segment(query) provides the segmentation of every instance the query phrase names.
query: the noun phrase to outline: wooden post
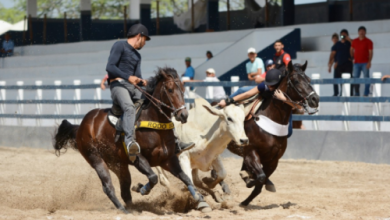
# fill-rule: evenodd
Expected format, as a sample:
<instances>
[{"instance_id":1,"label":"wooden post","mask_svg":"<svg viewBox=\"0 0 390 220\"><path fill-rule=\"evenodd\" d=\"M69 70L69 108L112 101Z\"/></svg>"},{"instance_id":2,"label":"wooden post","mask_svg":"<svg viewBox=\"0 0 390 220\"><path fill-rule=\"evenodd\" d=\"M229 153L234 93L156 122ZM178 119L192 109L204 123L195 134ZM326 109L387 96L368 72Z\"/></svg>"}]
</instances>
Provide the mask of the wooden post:
<instances>
[{"instance_id":1,"label":"wooden post","mask_svg":"<svg viewBox=\"0 0 390 220\"><path fill-rule=\"evenodd\" d=\"M67 26L67 16L65 11L64 13L64 42L68 42L67 35L68 35Z\"/></svg>"},{"instance_id":2,"label":"wooden post","mask_svg":"<svg viewBox=\"0 0 390 220\"><path fill-rule=\"evenodd\" d=\"M46 14L44 14L44 18L43 29L43 44L46 44L46 40L47 28L46 30L47 26L47 18Z\"/></svg>"},{"instance_id":3,"label":"wooden post","mask_svg":"<svg viewBox=\"0 0 390 220\"><path fill-rule=\"evenodd\" d=\"M26 29L25 31L26 24L27 16L24 16L24 22L23 26L24 24L23 29L23 42L22 42L24 46L26 43Z\"/></svg>"},{"instance_id":4,"label":"wooden post","mask_svg":"<svg viewBox=\"0 0 390 220\"><path fill-rule=\"evenodd\" d=\"M124 30L123 28L124 32L124 38L127 38L127 6L124 6Z\"/></svg>"},{"instance_id":5,"label":"wooden post","mask_svg":"<svg viewBox=\"0 0 390 220\"><path fill-rule=\"evenodd\" d=\"M350 21L353 21L353 0L349 0L349 7Z\"/></svg>"},{"instance_id":6,"label":"wooden post","mask_svg":"<svg viewBox=\"0 0 390 220\"><path fill-rule=\"evenodd\" d=\"M268 0L265 0L265 8L266 6L265 11L265 26L268 27L269 23L269 11Z\"/></svg>"},{"instance_id":7,"label":"wooden post","mask_svg":"<svg viewBox=\"0 0 390 220\"><path fill-rule=\"evenodd\" d=\"M191 0L191 29L193 33L194 31L194 25L195 27L194 22L194 0Z\"/></svg>"},{"instance_id":8,"label":"wooden post","mask_svg":"<svg viewBox=\"0 0 390 220\"><path fill-rule=\"evenodd\" d=\"M160 27L159 12L159 0L157 0L156 3L156 10L157 14L156 21L156 34L159 35L160 33Z\"/></svg>"},{"instance_id":9,"label":"wooden post","mask_svg":"<svg viewBox=\"0 0 390 220\"><path fill-rule=\"evenodd\" d=\"M28 26L29 24L29 30L30 40L30 44L34 43L33 42L33 35L32 20L31 16L30 14L28 18L29 18L28 24L29 22Z\"/></svg>"},{"instance_id":10,"label":"wooden post","mask_svg":"<svg viewBox=\"0 0 390 220\"><path fill-rule=\"evenodd\" d=\"M230 0L227 0L227 30L230 30Z\"/></svg>"}]
</instances>

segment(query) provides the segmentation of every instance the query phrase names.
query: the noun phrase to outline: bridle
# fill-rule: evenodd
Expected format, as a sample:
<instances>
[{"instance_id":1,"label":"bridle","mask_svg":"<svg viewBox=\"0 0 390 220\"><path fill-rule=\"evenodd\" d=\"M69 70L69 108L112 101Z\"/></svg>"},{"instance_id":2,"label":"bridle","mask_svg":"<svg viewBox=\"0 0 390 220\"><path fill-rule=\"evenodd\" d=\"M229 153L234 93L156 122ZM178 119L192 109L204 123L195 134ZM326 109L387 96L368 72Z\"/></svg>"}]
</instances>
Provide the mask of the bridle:
<instances>
[{"instance_id":1,"label":"bridle","mask_svg":"<svg viewBox=\"0 0 390 220\"><path fill-rule=\"evenodd\" d=\"M296 74L300 77L307 83L312 90L307 96L302 95L302 94L296 87L292 82L290 78L290 73L287 73L286 78L287 76L287 91L291 88L296 92L301 99L299 102L295 102L284 92L283 92L285 96L289 99L288 102L293 105L295 106L296 105L302 106L307 113L311 115L312 114L314 114L318 112L318 109L316 109L310 108L307 100L312 96L315 94L316 94L314 89L310 83L305 76L304 76L300 74ZM285 71L289 72L286 70L285 70Z\"/></svg>"},{"instance_id":2,"label":"bridle","mask_svg":"<svg viewBox=\"0 0 390 220\"><path fill-rule=\"evenodd\" d=\"M168 93L166 89L166 83L173 82L178 87L180 92L183 97L184 95L184 90L183 92L180 86L181 81L170 76L173 80L164 81L161 87L160 94L164 94L162 93L164 92L168 99L170 103L170 106L161 101L162 100L157 99L143 89L137 85L134 85L137 89L141 91L145 96L160 112L163 116L164 115L170 122L172 116L176 116L180 110L185 109L185 105L180 106L179 108L175 108L173 104L172 100ZM168 116L164 113L161 107L162 106L172 111L171 116L171 117Z\"/></svg>"}]
</instances>

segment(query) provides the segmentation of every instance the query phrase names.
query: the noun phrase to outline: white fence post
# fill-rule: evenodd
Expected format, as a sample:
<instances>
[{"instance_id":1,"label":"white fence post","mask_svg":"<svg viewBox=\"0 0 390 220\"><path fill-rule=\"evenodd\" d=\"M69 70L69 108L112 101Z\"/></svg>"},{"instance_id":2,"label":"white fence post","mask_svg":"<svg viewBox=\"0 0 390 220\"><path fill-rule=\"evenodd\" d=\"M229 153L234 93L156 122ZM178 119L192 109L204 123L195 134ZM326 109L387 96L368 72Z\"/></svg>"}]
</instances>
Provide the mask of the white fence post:
<instances>
[{"instance_id":1,"label":"white fence post","mask_svg":"<svg viewBox=\"0 0 390 220\"><path fill-rule=\"evenodd\" d=\"M5 89L1 89L0 92L0 99L3 101L7 100L6 99L6 91ZM4 102L3 104L0 104L0 112L1 114L5 114L6 110ZM1 117L0 120L1 125L5 125L5 121L3 117ZM5 86L6 84L6 82L4 81L0 81L0 86Z\"/></svg>"},{"instance_id":2,"label":"white fence post","mask_svg":"<svg viewBox=\"0 0 390 220\"><path fill-rule=\"evenodd\" d=\"M42 104L37 104L36 109L36 113L34 114L41 115L42 113ZM37 89L37 93L35 99L38 100L42 100L42 89ZM36 121L36 126L41 126L41 119L37 118ZM35 85L38 86L42 86L42 81L35 81Z\"/></svg>"},{"instance_id":3,"label":"white fence post","mask_svg":"<svg viewBox=\"0 0 390 220\"><path fill-rule=\"evenodd\" d=\"M24 90L22 89L18 89L17 96L17 100L20 101L24 100ZM22 104L18 104L18 107L17 114L21 115L22 113L23 115L24 109L24 105ZM24 123L23 122L22 118L19 118L18 116L17 121L19 126L20 126ZM17 81L17 86L23 86L24 84L24 82L22 81Z\"/></svg>"},{"instance_id":4,"label":"white fence post","mask_svg":"<svg viewBox=\"0 0 390 220\"><path fill-rule=\"evenodd\" d=\"M206 89L206 99L213 99L214 97L213 90L213 86L207 86ZM205 83L206 82L211 82L213 81L213 77L206 77Z\"/></svg>"},{"instance_id":5,"label":"white fence post","mask_svg":"<svg viewBox=\"0 0 390 220\"><path fill-rule=\"evenodd\" d=\"M381 87L382 87L381 83L375 83L373 86L373 97L381 97ZM375 103L374 104L373 115L381 116L381 103L377 102ZM379 122L374 121L374 128L376 131L380 131L381 126L381 123ZM374 72L373 74L373 78L376 79L381 79L382 77L382 76L381 72Z\"/></svg>"},{"instance_id":6,"label":"white fence post","mask_svg":"<svg viewBox=\"0 0 390 220\"><path fill-rule=\"evenodd\" d=\"M343 84L342 85L342 96L345 97L350 97L351 84L349 83L345 83ZM350 112L350 102L343 102L344 108L342 114L343 115L348 116ZM351 79L351 74L349 73L343 73L342 75L342 79ZM349 121L343 121L345 131L349 131Z\"/></svg>"},{"instance_id":7,"label":"white fence post","mask_svg":"<svg viewBox=\"0 0 390 220\"><path fill-rule=\"evenodd\" d=\"M94 82L94 84L100 85L95 89L95 93L94 98L96 100L101 100L101 91L102 91L100 87L101 80L99 79L95 79ZM100 103L96 103L95 106L97 108L101 108L101 104Z\"/></svg>"},{"instance_id":8,"label":"white fence post","mask_svg":"<svg viewBox=\"0 0 390 220\"><path fill-rule=\"evenodd\" d=\"M55 89L55 95L54 100L62 100L62 93L61 89ZM56 104L55 107L55 115L60 115L61 113L61 104ZM54 81L54 85L57 86L59 86L63 83L59 80L55 80L57 81ZM53 120L57 123L60 120L58 119Z\"/></svg>"},{"instance_id":9,"label":"white fence post","mask_svg":"<svg viewBox=\"0 0 390 220\"><path fill-rule=\"evenodd\" d=\"M190 98L190 88L189 86L185 86L184 98L188 98L186 99ZM182 81L186 81L191 79L188 77L182 77ZM188 111L190 108L190 103L186 103L185 105Z\"/></svg>"},{"instance_id":10,"label":"white fence post","mask_svg":"<svg viewBox=\"0 0 390 220\"><path fill-rule=\"evenodd\" d=\"M80 100L81 98L81 90L79 89L75 89L74 100ZM76 115L80 114L81 110L81 104L75 104L74 116L75 115ZM74 80L74 85L76 86L81 84L81 81L79 80ZM78 123L78 119L75 119L75 123Z\"/></svg>"},{"instance_id":11,"label":"white fence post","mask_svg":"<svg viewBox=\"0 0 390 220\"><path fill-rule=\"evenodd\" d=\"M231 76L231 82L239 82L240 80L239 76ZM231 87L231 94L232 94L238 90L239 88L239 86L233 86L235 87Z\"/></svg>"},{"instance_id":12,"label":"white fence post","mask_svg":"<svg viewBox=\"0 0 390 220\"><path fill-rule=\"evenodd\" d=\"M313 84L313 87L318 96L320 96L320 84ZM316 80L320 79L320 74L318 73L313 73L311 79ZM313 121L313 124L314 130L319 130L319 126L318 121ZM318 115L318 113L314 114L317 115ZM319 108L318 109L319 111Z\"/></svg>"}]
</instances>

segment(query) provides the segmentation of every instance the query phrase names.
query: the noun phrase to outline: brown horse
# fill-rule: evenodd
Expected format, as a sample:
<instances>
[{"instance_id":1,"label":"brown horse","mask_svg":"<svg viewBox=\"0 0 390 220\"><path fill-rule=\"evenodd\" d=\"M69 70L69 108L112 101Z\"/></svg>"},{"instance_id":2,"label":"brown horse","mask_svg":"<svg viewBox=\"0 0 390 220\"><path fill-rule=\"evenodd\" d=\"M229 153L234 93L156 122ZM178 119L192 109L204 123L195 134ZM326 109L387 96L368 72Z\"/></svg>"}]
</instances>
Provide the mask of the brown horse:
<instances>
[{"instance_id":1,"label":"brown horse","mask_svg":"<svg viewBox=\"0 0 390 220\"><path fill-rule=\"evenodd\" d=\"M246 206L259 194L260 194L263 186L268 180L277 167L279 159L283 156L287 146L287 136L276 136L269 133L264 130L257 125L255 119L252 118L244 123L244 127L249 140L249 144L243 148L237 146L233 143L229 144L228 149L234 153L244 158L242 170L248 172L250 177L246 182L248 188L256 186L249 197L240 204ZM290 62L283 78L278 88L295 102L304 103L304 108L306 104L313 108L317 108L319 104L319 97L310 84L310 78L306 76L304 72L307 65L307 61L304 65L296 64ZM288 125L293 107L290 101L290 105L271 97L264 99L262 104L256 115L262 115L281 125Z\"/></svg>"},{"instance_id":2,"label":"brown horse","mask_svg":"<svg viewBox=\"0 0 390 220\"><path fill-rule=\"evenodd\" d=\"M148 128L138 128L136 131L136 139L141 148L141 154L138 154L134 162L130 161L121 140L116 143L114 141L116 132L115 128L108 122L107 115L110 109L95 109L87 113L80 125L72 125L67 120L63 120L56 133L54 147L59 157L61 149L66 149L69 145L78 150L97 173L103 185L103 190L116 207L126 213L128 212L115 195L115 191L110 177L109 170L113 171L119 179L121 191L121 196L127 206L131 205L132 199L130 191L131 182L131 178L128 166L130 164L136 167L136 169L148 177L149 182L145 185L139 184L135 191L139 192L143 195L147 195L158 182L158 177L150 167L159 166L168 171L185 183L195 200L198 202L204 201L202 195L197 192L189 179L182 170L179 164L179 160L175 154L175 140L173 130L156 130ZM138 121L152 121L162 123L170 123L170 117L172 113L178 121L185 123L188 116L187 110L183 107L185 103L183 94L184 88L178 77L176 70L169 68L160 69L154 78L149 79L146 90L152 97L149 103L143 109Z\"/></svg>"}]
</instances>

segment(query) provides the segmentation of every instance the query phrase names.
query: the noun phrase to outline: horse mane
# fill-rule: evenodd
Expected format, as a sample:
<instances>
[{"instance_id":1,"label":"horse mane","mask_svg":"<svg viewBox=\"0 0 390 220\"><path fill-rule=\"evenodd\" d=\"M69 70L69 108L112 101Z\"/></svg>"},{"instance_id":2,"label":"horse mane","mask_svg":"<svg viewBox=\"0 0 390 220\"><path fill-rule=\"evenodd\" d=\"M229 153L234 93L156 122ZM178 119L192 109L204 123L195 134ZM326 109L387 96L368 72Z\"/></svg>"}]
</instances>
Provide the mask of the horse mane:
<instances>
[{"instance_id":1,"label":"horse mane","mask_svg":"<svg viewBox=\"0 0 390 220\"><path fill-rule=\"evenodd\" d=\"M153 93L159 81L160 82L164 77L163 73L164 74L166 74L168 76L174 77L172 78L175 79L179 78L177 72L174 68L166 67L163 68L157 68L159 69L155 72L155 76L148 79L148 83L146 87L146 91L150 94L154 94Z\"/></svg>"}]
</instances>

